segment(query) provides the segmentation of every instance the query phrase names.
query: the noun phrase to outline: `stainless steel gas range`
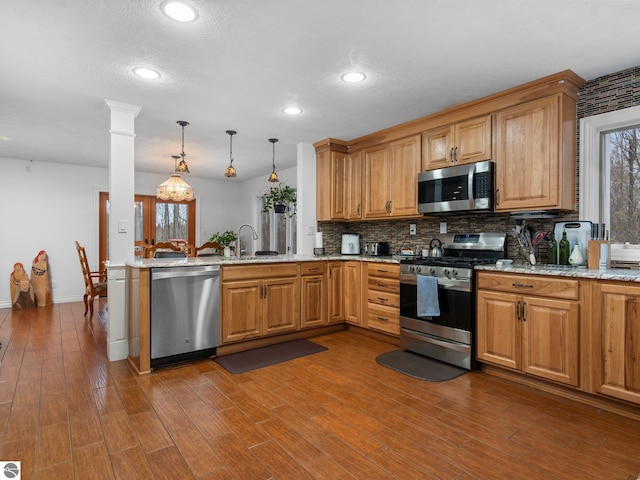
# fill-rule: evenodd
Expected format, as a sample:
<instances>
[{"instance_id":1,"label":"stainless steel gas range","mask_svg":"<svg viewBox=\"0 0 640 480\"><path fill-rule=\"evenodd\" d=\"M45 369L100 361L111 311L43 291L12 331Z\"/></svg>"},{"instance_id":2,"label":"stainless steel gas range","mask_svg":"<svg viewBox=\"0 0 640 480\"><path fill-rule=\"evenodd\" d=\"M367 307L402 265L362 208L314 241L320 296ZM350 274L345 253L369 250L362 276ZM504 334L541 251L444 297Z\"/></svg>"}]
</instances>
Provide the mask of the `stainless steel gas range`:
<instances>
[{"instance_id":1,"label":"stainless steel gas range","mask_svg":"<svg viewBox=\"0 0 640 480\"><path fill-rule=\"evenodd\" d=\"M474 265L495 263L497 259L506 258L506 234L494 233L468 233L441 236L444 254L440 257L419 257L401 260L400 271L400 342L403 349L470 370L477 368L475 341L476 302ZM436 296L439 315L425 316L418 316L418 304L425 296L419 291L419 276L431 276L437 278L437 294L432 296L430 301L434 303Z\"/></svg>"}]
</instances>

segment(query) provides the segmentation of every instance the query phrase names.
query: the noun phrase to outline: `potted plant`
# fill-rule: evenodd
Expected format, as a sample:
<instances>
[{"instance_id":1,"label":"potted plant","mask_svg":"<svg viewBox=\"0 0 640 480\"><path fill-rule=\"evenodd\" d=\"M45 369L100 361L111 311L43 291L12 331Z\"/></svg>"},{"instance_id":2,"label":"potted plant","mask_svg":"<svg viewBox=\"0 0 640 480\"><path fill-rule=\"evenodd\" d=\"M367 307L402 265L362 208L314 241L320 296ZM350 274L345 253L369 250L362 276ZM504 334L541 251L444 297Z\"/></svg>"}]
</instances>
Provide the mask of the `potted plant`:
<instances>
[{"instance_id":1,"label":"potted plant","mask_svg":"<svg viewBox=\"0 0 640 480\"><path fill-rule=\"evenodd\" d=\"M268 212L272 209L277 213L284 213L288 208L290 217L294 215L296 211L297 197L296 190L287 185L279 184L278 186L271 187L263 196L264 201L263 212Z\"/></svg>"},{"instance_id":2,"label":"potted plant","mask_svg":"<svg viewBox=\"0 0 640 480\"><path fill-rule=\"evenodd\" d=\"M232 250L236 247L229 245L237 240L237 235L232 231L228 230L224 232L217 232L210 237L209 240L211 242L216 242L223 247L229 246Z\"/></svg>"}]
</instances>

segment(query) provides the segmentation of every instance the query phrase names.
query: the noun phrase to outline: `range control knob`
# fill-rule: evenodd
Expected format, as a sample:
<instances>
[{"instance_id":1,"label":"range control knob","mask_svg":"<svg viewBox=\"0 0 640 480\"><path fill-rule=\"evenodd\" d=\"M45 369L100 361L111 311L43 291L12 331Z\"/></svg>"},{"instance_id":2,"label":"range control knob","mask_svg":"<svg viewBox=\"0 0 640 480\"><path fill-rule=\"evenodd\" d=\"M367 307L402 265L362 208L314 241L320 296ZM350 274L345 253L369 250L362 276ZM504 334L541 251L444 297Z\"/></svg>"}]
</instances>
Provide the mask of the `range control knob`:
<instances>
[{"instance_id":1,"label":"range control knob","mask_svg":"<svg viewBox=\"0 0 640 480\"><path fill-rule=\"evenodd\" d=\"M414 272L414 266L410 265L412 266L408 266L409 273L410 272Z\"/></svg>"},{"instance_id":2,"label":"range control knob","mask_svg":"<svg viewBox=\"0 0 640 480\"><path fill-rule=\"evenodd\" d=\"M421 268L420 266L416 266L415 268L416 272L419 272L417 273L421 272Z\"/></svg>"},{"instance_id":3,"label":"range control knob","mask_svg":"<svg viewBox=\"0 0 640 480\"><path fill-rule=\"evenodd\" d=\"M429 269L429 273L434 274L435 274L436 270L435 267L430 267Z\"/></svg>"},{"instance_id":4,"label":"range control knob","mask_svg":"<svg viewBox=\"0 0 640 480\"><path fill-rule=\"evenodd\" d=\"M445 275L449 275L450 274L450 270L448 268L444 268L443 272Z\"/></svg>"},{"instance_id":5,"label":"range control knob","mask_svg":"<svg viewBox=\"0 0 640 480\"><path fill-rule=\"evenodd\" d=\"M457 276L458 275L458 271L456 269L452 269L451 275L452 274L453 276Z\"/></svg>"}]
</instances>

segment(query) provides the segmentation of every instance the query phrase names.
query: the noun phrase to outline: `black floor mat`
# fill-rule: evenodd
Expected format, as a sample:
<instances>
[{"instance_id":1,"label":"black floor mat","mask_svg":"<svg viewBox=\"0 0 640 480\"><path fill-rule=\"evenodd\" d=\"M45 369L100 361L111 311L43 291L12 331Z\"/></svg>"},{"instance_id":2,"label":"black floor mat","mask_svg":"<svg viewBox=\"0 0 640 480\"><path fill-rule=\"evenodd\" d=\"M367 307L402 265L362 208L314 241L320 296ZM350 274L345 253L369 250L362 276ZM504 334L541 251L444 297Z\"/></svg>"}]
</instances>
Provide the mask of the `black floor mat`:
<instances>
[{"instance_id":1,"label":"black floor mat","mask_svg":"<svg viewBox=\"0 0 640 480\"><path fill-rule=\"evenodd\" d=\"M403 350L395 350L390 352L386 352L380 355L376 358L376 362L383 366L417 379L434 382L440 382L450 380L469 372L465 369L451 365L417 354Z\"/></svg>"}]
</instances>

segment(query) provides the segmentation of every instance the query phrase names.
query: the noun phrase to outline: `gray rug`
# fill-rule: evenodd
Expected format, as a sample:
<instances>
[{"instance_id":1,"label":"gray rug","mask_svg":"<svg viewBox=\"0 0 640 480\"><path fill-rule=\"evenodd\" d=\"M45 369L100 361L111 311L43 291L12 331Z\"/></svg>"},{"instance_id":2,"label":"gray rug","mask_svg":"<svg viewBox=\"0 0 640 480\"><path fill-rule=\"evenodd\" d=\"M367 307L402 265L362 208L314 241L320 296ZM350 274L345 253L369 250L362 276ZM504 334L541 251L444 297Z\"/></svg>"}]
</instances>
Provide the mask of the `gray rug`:
<instances>
[{"instance_id":1,"label":"gray rug","mask_svg":"<svg viewBox=\"0 0 640 480\"><path fill-rule=\"evenodd\" d=\"M235 374L249 371L280 363L297 358L327 350L327 348L304 339L300 339L291 341L218 357L213 360L230 372Z\"/></svg>"},{"instance_id":2,"label":"gray rug","mask_svg":"<svg viewBox=\"0 0 640 480\"><path fill-rule=\"evenodd\" d=\"M451 365L414 353L402 350L394 350L380 355L376 358L376 362L383 366L420 380L435 382L447 381L462 375L468 372L467 370Z\"/></svg>"}]
</instances>

